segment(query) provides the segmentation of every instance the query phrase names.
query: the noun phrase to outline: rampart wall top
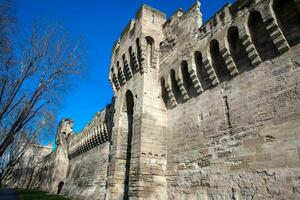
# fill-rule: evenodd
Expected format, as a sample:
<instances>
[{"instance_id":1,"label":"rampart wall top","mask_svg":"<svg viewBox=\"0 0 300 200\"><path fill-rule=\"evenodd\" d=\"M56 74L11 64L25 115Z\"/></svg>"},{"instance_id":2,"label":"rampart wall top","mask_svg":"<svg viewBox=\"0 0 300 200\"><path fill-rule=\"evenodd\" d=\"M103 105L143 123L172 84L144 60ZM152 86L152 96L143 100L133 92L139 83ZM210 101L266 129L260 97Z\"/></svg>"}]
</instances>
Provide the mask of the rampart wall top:
<instances>
[{"instance_id":1,"label":"rampart wall top","mask_svg":"<svg viewBox=\"0 0 300 200\"><path fill-rule=\"evenodd\" d=\"M168 105L175 106L190 99L195 93L200 94L206 89L218 85L218 84L231 79L244 71L245 64L254 67L265 61L269 60L287 51L291 45L296 45L297 34L291 34L292 28L288 28L283 27L282 23L289 23L291 27L297 22L293 22L293 13L289 17L284 10L279 13L280 8L274 8L275 2L278 4L279 0L239 0L232 4L228 3L213 16L203 25L201 25L200 3L195 4L188 11L184 13L180 10L176 12L164 25L164 31L165 37L160 47L159 63L160 75L158 78L169 101ZM296 8L298 3L290 1L286 4L293 4ZM195 89L190 89L192 85ZM283 9L291 9L286 7ZM285 19L289 18L289 22Z\"/></svg>"},{"instance_id":2,"label":"rampart wall top","mask_svg":"<svg viewBox=\"0 0 300 200\"><path fill-rule=\"evenodd\" d=\"M149 62L148 56L155 59L155 51L159 51L159 44L163 39L163 34L162 27L166 20L165 14L151 7L143 4L136 14L135 18L130 21L122 33L120 37L113 47L111 61L109 80L111 82L114 92L116 92L130 80L136 74L141 74L147 71L148 67L153 67L155 68L158 64L157 60L154 59ZM152 46L149 48L147 47Z\"/></svg>"},{"instance_id":3,"label":"rampart wall top","mask_svg":"<svg viewBox=\"0 0 300 200\"><path fill-rule=\"evenodd\" d=\"M71 158L76 156L86 151L107 141L108 141L111 133L112 123L112 117L113 107L109 105L101 112L97 112L91 122L88 123L81 132L75 135L70 139L69 144L69 157Z\"/></svg>"}]
</instances>

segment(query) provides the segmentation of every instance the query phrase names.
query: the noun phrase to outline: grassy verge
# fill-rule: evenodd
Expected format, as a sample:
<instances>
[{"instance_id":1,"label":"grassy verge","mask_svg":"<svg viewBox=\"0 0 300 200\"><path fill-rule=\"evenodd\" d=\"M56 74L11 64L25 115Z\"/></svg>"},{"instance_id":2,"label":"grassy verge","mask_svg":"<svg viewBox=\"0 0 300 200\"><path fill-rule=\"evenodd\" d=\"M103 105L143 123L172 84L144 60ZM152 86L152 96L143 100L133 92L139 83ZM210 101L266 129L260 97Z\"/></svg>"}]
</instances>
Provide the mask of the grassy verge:
<instances>
[{"instance_id":1,"label":"grassy verge","mask_svg":"<svg viewBox=\"0 0 300 200\"><path fill-rule=\"evenodd\" d=\"M40 191L35 190L19 189L17 191L21 200L68 200L68 199L58 195L52 195L48 193Z\"/></svg>"}]
</instances>

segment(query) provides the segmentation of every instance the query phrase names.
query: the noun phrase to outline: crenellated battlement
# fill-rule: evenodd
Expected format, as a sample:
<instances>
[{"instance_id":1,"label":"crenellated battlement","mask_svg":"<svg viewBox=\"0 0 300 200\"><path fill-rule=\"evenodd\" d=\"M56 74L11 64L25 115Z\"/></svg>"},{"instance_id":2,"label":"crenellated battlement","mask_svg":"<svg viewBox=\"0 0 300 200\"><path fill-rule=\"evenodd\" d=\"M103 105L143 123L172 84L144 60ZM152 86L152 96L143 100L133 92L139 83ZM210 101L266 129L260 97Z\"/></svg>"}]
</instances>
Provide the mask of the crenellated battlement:
<instances>
[{"instance_id":1,"label":"crenellated battlement","mask_svg":"<svg viewBox=\"0 0 300 200\"><path fill-rule=\"evenodd\" d=\"M112 124L111 117L111 112L112 108L109 106L101 112L97 112L92 121L87 124L81 132L73 136L69 142L69 146L68 155L69 159L71 159L91 149L108 141L111 136L111 128Z\"/></svg>"},{"instance_id":2,"label":"crenellated battlement","mask_svg":"<svg viewBox=\"0 0 300 200\"><path fill-rule=\"evenodd\" d=\"M132 19L125 28L117 42L115 44L112 51L110 71L109 80L115 93L123 87L127 82L136 77L135 75L142 74L150 68L153 67L155 68L158 64L157 60L158 54L158 45L154 43L154 41L159 43L163 36L162 33L162 25L165 21L165 15L159 11L146 5L142 5L138 12L136 14L135 19Z\"/></svg>"},{"instance_id":3,"label":"crenellated battlement","mask_svg":"<svg viewBox=\"0 0 300 200\"><path fill-rule=\"evenodd\" d=\"M192 20L194 16L199 16L196 11L192 14L191 9L184 15L190 14L189 19L181 19L184 14L180 14L176 23L169 22L164 29L166 35L166 39L163 43L160 54L161 59L160 66L160 79L164 96L164 100L169 108L175 107L176 105L187 101L195 96L199 95L206 90L228 81L247 70L257 67L261 63L267 61L279 56L290 49L294 45L299 43L299 30L297 30L298 34L291 34L292 28L286 31L282 24L290 24L293 17L287 18L281 14L280 7L274 4L274 0L264 1L258 1L248 0L246 1L239 1L232 5L227 4L201 27L196 34L185 27L196 27ZM175 34L170 34L172 29L182 32L179 36ZM191 36L181 38L180 35L187 35ZM295 6L299 6L299 3L295 4ZM290 26L296 26L296 24Z\"/></svg>"},{"instance_id":4,"label":"crenellated battlement","mask_svg":"<svg viewBox=\"0 0 300 200\"><path fill-rule=\"evenodd\" d=\"M231 3L228 3L224 5L222 9L221 9L214 15L204 24L202 25L200 29L201 37L205 37L209 34L212 34L213 32L219 30L217 29L223 26L227 26L225 25L232 20L233 16L232 12L232 8L233 8Z\"/></svg>"},{"instance_id":5,"label":"crenellated battlement","mask_svg":"<svg viewBox=\"0 0 300 200\"><path fill-rule=\"evenodd\" d=\"M89 126L88 130L85 130L79 134L79 135L74 138L71 144L69 152L69 159L71 159L95 147L99 145L104 143L109 140L109 135L106 123L96 123L98 124L93 124L93 126Z\"/></svg>"}]
</instances>

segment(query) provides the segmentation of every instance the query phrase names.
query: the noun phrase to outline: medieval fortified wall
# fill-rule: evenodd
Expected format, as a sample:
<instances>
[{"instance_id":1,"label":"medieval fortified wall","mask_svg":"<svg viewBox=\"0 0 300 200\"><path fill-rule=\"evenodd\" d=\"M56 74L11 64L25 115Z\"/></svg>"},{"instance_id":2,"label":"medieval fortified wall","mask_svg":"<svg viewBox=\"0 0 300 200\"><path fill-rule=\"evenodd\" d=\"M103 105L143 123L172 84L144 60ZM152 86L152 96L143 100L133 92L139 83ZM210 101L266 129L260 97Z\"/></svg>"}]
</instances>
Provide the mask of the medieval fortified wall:
<instances>
[{"instance_id":1,"label":"medieval fortified wall","mask_svg":"<svg viewBox=\"0 0 300 200\"><path fill-rule=\"evenodd\" d=\"M78 135L72 132L72 119L63 119L58 127L57 136L57 149L49 154L49 149L36 150L42 154L32 165L20 164L9 183L21 186L17 182L24 179L24 169L31 172L30 178L23 187L37 188L79 199L109 199L212 200L229 199L233 200L272 199L299 199L300 193L300 13L300 0L239 0L232 5L228 3L206 23L202 25L202 15L200 11L200 2L196 2L188 11L177 10L168 20L162 12L145 5L140 8L135 17L127 26L113 47L109 77L114 93L113 102L102 111L98 112L90 123Z\"/></svg>"}]
</instances>

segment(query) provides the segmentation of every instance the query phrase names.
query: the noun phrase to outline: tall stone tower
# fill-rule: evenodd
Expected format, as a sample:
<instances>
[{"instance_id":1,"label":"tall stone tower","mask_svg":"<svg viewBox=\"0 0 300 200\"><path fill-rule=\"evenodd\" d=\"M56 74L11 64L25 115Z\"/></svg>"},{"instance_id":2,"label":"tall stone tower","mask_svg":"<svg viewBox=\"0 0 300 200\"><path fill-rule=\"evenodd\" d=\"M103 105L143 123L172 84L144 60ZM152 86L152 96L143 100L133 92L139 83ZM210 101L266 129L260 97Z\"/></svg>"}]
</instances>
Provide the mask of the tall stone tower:
<instances>
[{"instance_id":1,"label":"tall stone tower","mask_svg":"<svg viewBox=\"0 0 300 200\"><path fill-rule=\"evenodd\" d=\"M63 148L67 148L68 140L72 134L73 132L73 120L64 118L60 121L57 131L56 136L56 145L59 147L63 146Z\"/></svg>"},{"instance_id":2,"label":"tall stone tower","mask_svg":"<svg viewBox=\"0 0 300 200\"><path fill-rule=\"evenodd\" d=\"M52 154L49 156L54 158L50 159L51 160L55 162L52 166L53 168L53 173L51 174L52 178L50 180L50 184L51 186L50 191L53 193L60 193L61 190L65 182L65 181L67 174L69 162L68 153L68 148L69 140L71 137L73 133L73 121L70 119L65 118L61 120L57 129L56 138L56 143L57 147L56 151Z\"/></svg>"},{"instance_id":3,"label":"tall stone tower","mask_svg":"<svg viewBox=\"0 0 300 200\"><path fill-rule=\"evenodd\" d=\"M144 4L137 13L135 19L130 22L122 33L120 38L113 47L109 79L113 87L115 99L115 113L113 121L114 125L112 132L112 142L110 156L111 161L109 169L107 191L107 199L132 199L137 198L141 199L145 198L154 199L166 199L166 187L167 183L165 174L166 172L166 110L165 105L161 97L161 86L159 76L160 69L159 62L160 45L165 38L163 27L166 21L166 15Z\"/></svg>"}]
</instances>

